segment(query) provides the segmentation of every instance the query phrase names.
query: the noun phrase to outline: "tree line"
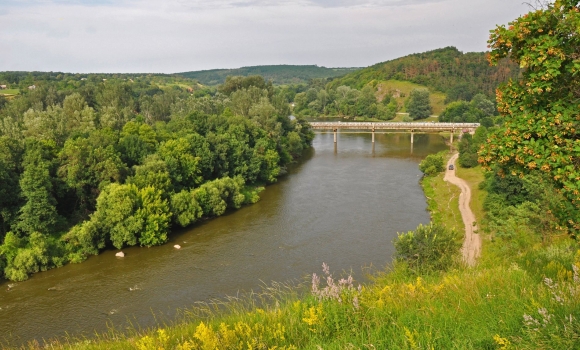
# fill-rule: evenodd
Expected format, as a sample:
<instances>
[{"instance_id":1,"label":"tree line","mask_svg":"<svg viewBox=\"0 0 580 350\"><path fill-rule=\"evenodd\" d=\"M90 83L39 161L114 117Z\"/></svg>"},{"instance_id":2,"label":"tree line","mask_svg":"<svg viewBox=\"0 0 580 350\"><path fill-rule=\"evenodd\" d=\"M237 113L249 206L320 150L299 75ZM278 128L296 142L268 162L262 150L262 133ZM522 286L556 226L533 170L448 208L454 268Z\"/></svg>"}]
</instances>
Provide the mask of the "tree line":
<instances>
[{"instance_id":1,"label":"tree line","mask_svg":"<svg viewBox=\"0 0 580 350\"><path fill-rule=\"evenodd\" d=\"M0 273L10 280L24 280L31 273L79 261L108 247L151 246L166 242L172 227L189 225L202 218L222 215L228 209L257 201L261 185L273 182L286 171L286 166L302 154L303 149L310 146L313 134L307 122L300 118L291 121L288 101L282 91L265 82L261 77L232 77L216 91L193 91L182 82L150 76L118 77L91 75L84 79L68 75L34 76L35 90L22 89L22 95L0 106L0 243ZM19 82L28 85L29 74Z\"/></svg>"}]
</instances>

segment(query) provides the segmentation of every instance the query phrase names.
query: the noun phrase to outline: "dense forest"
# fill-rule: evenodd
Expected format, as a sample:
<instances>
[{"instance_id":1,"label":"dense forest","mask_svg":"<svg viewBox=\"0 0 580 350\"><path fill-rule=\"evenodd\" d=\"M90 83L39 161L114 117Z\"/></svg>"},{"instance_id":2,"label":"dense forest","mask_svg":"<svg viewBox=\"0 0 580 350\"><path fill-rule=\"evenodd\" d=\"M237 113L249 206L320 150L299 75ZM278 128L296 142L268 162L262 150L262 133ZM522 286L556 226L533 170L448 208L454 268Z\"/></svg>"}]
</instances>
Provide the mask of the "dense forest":
<instances>
[{"instance_id":1,"label":"dense forest","mask_svg":"<svg viewBox=\"0 0 580 350\"><path fill-rule=\"evenodd\" d=\"M11 73L0 73L0 84L19 88L20 96L0 100L0 242L0 273L10 280L24 280L31 273L82 260L107 247L120 248L133 245L150 246L165 243L172 226L187 226L204 217L220 216L228 209L257 201L260 185L275 182L278 176L284 174L286 165L301 156L303 148L310 146L313 136L308 124L302 119L290 119L289 103L283 92L260 77L231 78L215 92L192 88L193 81L168 76L124 75L80 75L56 73Z\"/></svg>"},{"instance_id":2,"label":"dense forest","mask_svg":"<svg viewBox=\"0 0 580 350\"><path fill-rule=\"evenodd\" d=\"M447 94L447 103L459 100L470 101L477 93L482 93L490 98L495 97L495 90L499 84L513 78L517 78L519 73L519 67L509 60L501 60L497 66L490 66L484 53L463 53L454 47L448 47L423 53L409 55L404 57L374 65L348 74L335 80L329 84L331 88L335 89L342 85L354 88L361 89L366 85L373 81L400 80L413 82Z\"/></svg>"},{"instance_id":3,"label":"dense forest","mask_svg":"<svg viewBox=\"0 0 580 350\"><path fill-rule=\"evenodd\" d=\"M320 67L316 65L269 65L267 66L257 66L245 67L234 69L218 69L177 73L176 75L198 80L202 84L211 86L216 85L223 84L228 76L251 76L258 75L264 77L265 80L270 81L276 85L306 84L313 79L324 79L338 77L350 73L360 68L332 68Z\"/></svg>"}]
</instances>

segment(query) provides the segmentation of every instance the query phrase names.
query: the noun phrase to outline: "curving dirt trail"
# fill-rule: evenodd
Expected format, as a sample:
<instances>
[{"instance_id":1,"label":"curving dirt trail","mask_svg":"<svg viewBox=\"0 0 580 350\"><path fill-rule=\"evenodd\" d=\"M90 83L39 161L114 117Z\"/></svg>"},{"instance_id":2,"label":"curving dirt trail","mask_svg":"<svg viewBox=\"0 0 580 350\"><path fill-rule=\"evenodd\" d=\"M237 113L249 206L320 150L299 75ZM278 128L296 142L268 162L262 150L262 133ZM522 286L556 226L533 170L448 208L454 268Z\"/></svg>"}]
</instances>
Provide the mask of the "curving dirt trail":
<instances>
[{"instance_id":1,"label":"curving dirt trail","mask_svg":"<svg viewBox=\"0 0 580 350\"><path fill-rule=\"evenodd\" d=\"M461 189L461 193L459 197L459 207L465 227L465 237L462 249L463 260L470 266L475 265L476 259L480 256L481 250L481 238L479 234L474 233L477 229L475 216L471 210L469 205L471 197L471 190L468 184L462 179L455 176L455 170L449 170L449 165L453 164L456 169L455 162L458 158L458 154L454 154L450 159L447 164L444 180L449 182L457 186Z\"/></svg>"}]
</instances>

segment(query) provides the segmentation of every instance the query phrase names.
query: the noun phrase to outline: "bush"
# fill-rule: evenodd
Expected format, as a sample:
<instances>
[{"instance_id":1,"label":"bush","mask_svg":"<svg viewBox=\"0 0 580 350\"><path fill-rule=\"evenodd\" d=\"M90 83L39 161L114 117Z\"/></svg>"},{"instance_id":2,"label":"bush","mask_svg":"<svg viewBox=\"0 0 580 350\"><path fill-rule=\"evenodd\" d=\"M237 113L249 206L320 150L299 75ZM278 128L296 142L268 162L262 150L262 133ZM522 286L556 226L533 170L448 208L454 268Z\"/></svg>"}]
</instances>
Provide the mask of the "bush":
<instances>
[{"instance_id":1,"label":"bush","mask_svg":"<svg viewBox=\"0 0 580 350\"><path fill-rule=\"evenodd\" d=\"M440 172L445 171L445 163L443 154L440 153L436 154L429 155L420 163L419 168L426 176L433 176Z\"/></svg>"},{"instance_id":2,"label":"bush","mask_svg":"<svg viewBox=\"0 0 580 350\"><path fill-rule=\"evenodd\" d=\"M432 224L425 226L421 225L414 231L410 231L406 233L399 233L397 238L394 243L396 250L396 256L397 260L407 262L410 268L421 271L447 270L454 262L462 243L457 234L454 230L449 230L444 226L436 224Z\"/></svg>"}]
</instances>

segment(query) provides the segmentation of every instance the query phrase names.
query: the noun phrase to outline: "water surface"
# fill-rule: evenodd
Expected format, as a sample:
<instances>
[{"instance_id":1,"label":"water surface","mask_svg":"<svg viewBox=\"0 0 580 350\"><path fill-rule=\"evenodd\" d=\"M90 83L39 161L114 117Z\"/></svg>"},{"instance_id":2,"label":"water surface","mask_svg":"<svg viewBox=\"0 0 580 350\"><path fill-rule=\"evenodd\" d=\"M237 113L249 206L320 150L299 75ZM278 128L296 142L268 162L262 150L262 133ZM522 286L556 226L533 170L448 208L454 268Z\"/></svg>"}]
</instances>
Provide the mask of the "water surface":
<instances>
[{"instance_id":1,"label":"water surface","mask_svg":"<svg viewBox=\"0 0 580 350\"><path fill-rule=\"evenodd\" d=\"M394 250L392 242L397 232L412 230L419 224L429 222L425 198L419 185L420 174L417 164L425 155L445 149L444 139L437 135L415 135L415 144L411 150L409 134L377 134L374 152L369 134L340 134L335 150L332 134L319 134L302 162L290 169L289 174L262 192L260 202L171 235L169 243L160 247L123 249L127 257L120 259L114 257L115 251L107 251L84 262L37 274L7 290L9 282L0 282L0 341L3 337L17 344L33 339L51 338L67 334L78 335L105 331L107 322L123 327L129 319L145 327L155 325L155 318L172 317L178 308L187 308L195 303L260 288L262 283L296 281L313 272L320 272L322 263L326 262L334 272L352 271L356 279L363 280L363 267L374 266L381 268L391 262ZM173 249L174 244L182 245L182 250Z\"/></svg>"}]
</instances>

